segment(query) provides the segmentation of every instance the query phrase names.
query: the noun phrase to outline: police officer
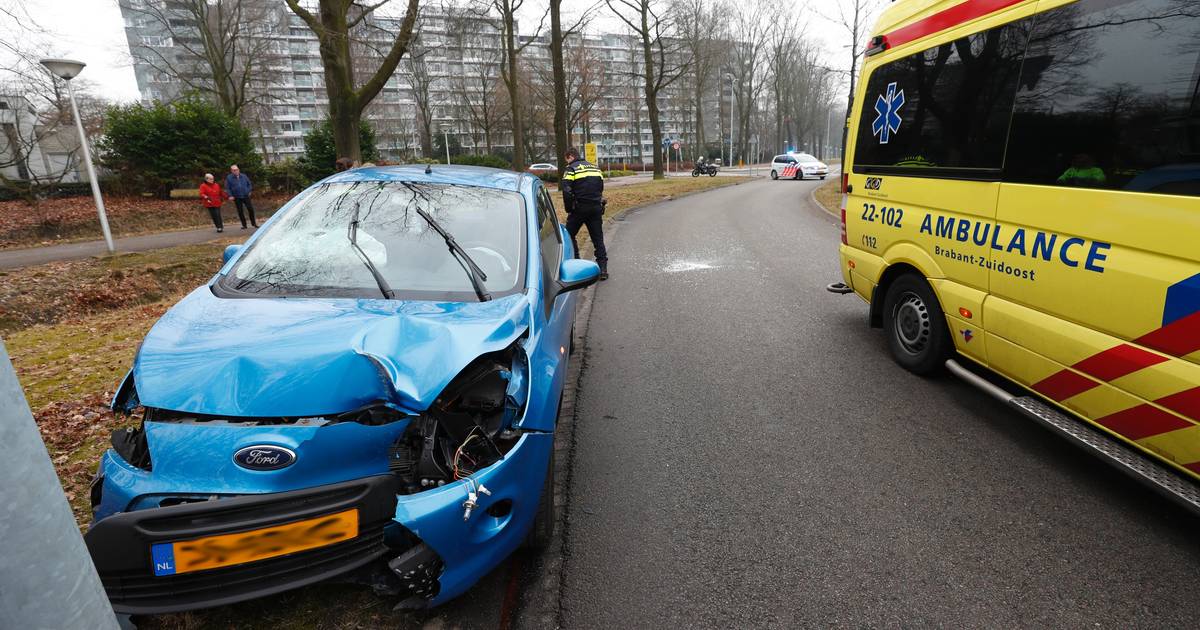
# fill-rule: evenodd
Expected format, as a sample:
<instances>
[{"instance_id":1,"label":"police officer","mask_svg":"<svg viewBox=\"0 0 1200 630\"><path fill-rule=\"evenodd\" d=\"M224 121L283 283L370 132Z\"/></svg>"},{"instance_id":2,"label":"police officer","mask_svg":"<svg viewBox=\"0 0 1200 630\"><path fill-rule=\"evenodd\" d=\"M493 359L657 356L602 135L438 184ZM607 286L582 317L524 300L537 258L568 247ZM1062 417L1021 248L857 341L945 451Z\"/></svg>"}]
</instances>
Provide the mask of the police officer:
<instances>
[{"instance_id":1,"label":"police officer","mask_svg":"<svg viewBox=\"0 0 1200 630\"><path fill-rule=\"evenodd\" d=\"M608 280L607 255L603 235L603 178L599 168L581 158L577 148L571 147L566 152L564 157L568 163L561 180L560 186L567 215L566 225L577 253L576 235L585 224L594 247L595 259L600 268L600 280Z\"/></svg>"}]
</instances>

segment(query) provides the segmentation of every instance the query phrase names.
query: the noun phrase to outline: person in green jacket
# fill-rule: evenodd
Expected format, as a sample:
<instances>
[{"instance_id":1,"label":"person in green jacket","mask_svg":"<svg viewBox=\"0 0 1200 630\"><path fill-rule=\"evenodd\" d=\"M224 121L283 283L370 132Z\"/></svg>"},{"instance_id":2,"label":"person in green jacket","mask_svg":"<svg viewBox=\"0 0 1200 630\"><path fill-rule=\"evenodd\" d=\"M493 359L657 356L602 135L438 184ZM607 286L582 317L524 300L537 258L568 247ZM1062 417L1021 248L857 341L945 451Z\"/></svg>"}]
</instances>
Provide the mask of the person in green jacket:
<instances>
[{"instance_id":1,"label":"person in green jacket","mask_svg":"<svg viewBox=\"0 0 1200 630\"><path fill-rule=\"evenodd\" d=\"M1103 170L1097 166L1091 155L1086 153L1079 153L1074 156L1070 167L1057 179L1057 183L1061 185L1078 187L1099 188L1104 186L1106 182L1106 176Z\"/></svg>"}]
</instances>

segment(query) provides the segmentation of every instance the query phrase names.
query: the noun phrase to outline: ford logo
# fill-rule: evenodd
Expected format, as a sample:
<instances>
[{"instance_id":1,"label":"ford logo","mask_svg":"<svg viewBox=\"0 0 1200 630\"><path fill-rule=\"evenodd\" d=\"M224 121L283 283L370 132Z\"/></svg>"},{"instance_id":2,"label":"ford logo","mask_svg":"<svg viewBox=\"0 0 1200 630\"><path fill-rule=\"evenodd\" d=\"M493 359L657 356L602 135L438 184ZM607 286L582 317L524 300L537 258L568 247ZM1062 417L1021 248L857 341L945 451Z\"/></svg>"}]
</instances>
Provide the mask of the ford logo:
<instances>
[{"instance_id":1,"label":"ford logo","mask_svg":"<svg viewBox=\"0 0 1200 630\"><path fill-rule=\"evenodd\" d=\"M297 455L289 449L271 445L253 445L238 450L233 457L234 462L239 466L247 469L265 471L282 469L294 463Z\"/></svg>"}]
</instances>

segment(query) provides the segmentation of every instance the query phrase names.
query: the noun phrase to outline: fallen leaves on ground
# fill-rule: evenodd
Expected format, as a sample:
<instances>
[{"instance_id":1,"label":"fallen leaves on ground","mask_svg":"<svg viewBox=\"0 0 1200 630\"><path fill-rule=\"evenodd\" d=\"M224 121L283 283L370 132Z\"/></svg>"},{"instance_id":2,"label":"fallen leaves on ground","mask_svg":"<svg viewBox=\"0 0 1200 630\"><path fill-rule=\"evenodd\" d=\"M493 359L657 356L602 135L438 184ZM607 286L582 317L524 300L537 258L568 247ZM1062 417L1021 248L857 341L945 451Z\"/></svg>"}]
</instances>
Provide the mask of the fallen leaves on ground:
<instances>
[{"instance_id":1,"label":"fallen leaves on ground","mask_svg":"<svg viewBox=\"0 0 1200 630\"><path fill-rule=\"evenodd\" d=\"M38 324L47 324L92 315L124 307L156 302L164 297L200 286L221 268L221 252L226 245L240 241L236 239L223 239L218 241L163 249L52 263L0 272L0 333L7 333Z\"/></svg>"}]
</instances>

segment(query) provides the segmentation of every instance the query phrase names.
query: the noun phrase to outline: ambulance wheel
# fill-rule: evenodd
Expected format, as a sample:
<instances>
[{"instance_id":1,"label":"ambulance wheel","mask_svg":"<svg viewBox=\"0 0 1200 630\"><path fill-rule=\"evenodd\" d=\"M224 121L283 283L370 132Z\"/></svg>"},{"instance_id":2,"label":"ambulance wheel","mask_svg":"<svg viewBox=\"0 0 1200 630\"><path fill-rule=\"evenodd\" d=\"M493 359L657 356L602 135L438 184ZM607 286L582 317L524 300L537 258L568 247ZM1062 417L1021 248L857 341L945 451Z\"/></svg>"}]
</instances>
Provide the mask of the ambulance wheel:
<instances>
[{"instance_id":1,"label":"ambulance wheel","mask_svg":"<svg viewBox=\"0 0 1200 630\"><path fill-rule=\"evenodd\" d=\"M932 374L940 369L953 351L953 344L944 315L932 290L922 277L912 274L905 274L896 279L888 288L885 297L883 312L883 325L890 351L895 361L911 372L920 375Z\"/></svg>"},{"instance_id":2,"label":"ambulance wheel","mask_svg":"<svg viewBox=\"0 0 1200 630\"><path fill-rule=\"evenodd\" d=\"M770 176L772 180L776 180L778 179L778 175L776 171L772 170L770 173Z\"/></svg>"}]
</instances>

